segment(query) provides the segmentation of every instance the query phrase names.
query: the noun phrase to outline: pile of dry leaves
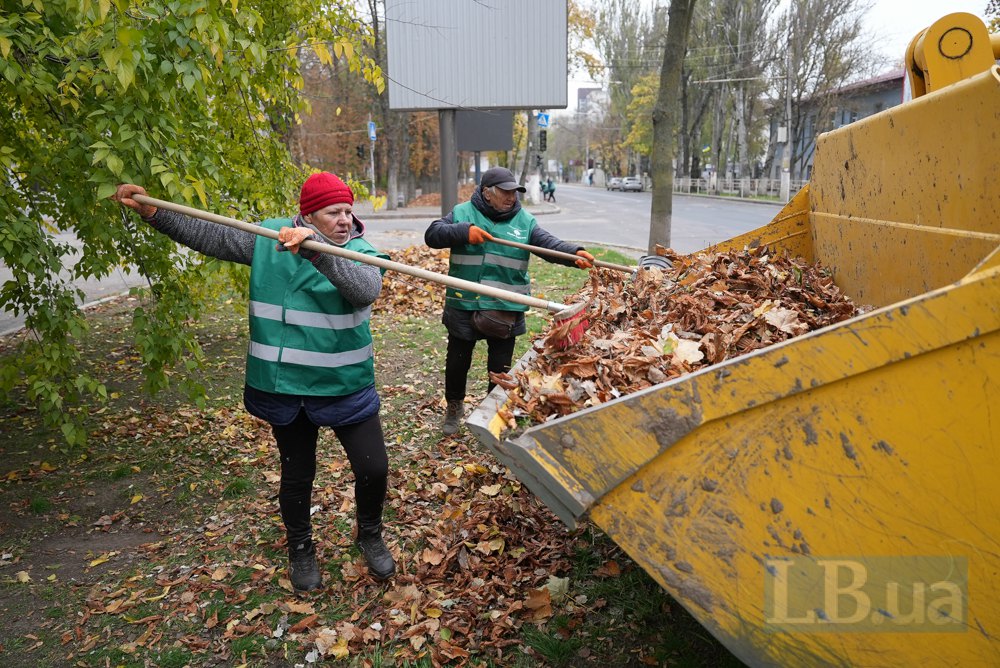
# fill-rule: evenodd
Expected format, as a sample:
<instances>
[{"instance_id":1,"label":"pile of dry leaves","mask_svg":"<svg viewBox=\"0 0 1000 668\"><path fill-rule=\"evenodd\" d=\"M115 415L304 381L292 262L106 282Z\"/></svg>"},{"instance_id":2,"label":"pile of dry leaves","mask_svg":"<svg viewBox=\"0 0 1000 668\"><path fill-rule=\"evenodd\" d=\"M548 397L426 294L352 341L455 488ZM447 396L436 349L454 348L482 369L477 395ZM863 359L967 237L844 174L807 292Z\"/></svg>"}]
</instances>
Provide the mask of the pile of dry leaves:
<instances>
[{"instance_id":1,"label":"pile of dry leaves","mask_svg":"<svg viewBox=\"0 0 1000 668\"><path fill-rule=\"evenodd\" d=\"M441 202L441 194L436 192L419 195L406 205L410 207L429 206L440 206ZM457 201L462 202L467 201L471 196L476 186L473 184L464 184L459 186L457 196Z\"/></svg>"},{"instance_id":2,"label":"pile of dry leaves","mask_svg":"<svg viewBox=\"0 0 1000 668\"><path fill-rule=\"evenodd\" d=\"M501 414L511 425L517 417L526 417L535 424L629 394L692 371L852 317L859 311L834 283L827 269L795 258L768 255L766 248L682 256L666 250L665 254L672 264L670 269L644 268L635 277L605 270L592 272L591 280L577 296L576 302L587 300L588 325L580 341L563 349L557 344L572 323L554 327L547 338L536 340L534 350L539 353L525 369L493 378L508 391L509 402Z\"/></svg>"},{"instance_id":3,"label":"pile of dry leaves","mask_svg":"<svg viewBox=\"0 0 1000 668\"><path fill-rule=\"evenodd\" d=\"M421 315L442 311L445 291L439 284L393 271L388 271L383 276L383 287L379 298L372 307L374 312L398 316ZM449 261L449 249L434 249L423 246L411 246L401 250L395 250L388 252L393 261L447 276Z\"/></svg>"}]
</instances>

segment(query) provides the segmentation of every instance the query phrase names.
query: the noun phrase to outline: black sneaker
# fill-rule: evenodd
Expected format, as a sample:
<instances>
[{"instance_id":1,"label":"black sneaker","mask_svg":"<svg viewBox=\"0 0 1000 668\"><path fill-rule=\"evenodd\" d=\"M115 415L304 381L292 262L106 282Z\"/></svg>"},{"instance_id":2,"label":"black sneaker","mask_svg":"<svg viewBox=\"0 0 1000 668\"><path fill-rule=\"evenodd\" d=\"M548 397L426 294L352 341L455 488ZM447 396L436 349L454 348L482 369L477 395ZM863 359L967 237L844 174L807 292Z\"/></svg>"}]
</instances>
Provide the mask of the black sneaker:
<instances>
[{"instance_id":1,"label":"black sneaker","mask_svg":"<svg viewBox=\"0 0 1000 668\"><path fill-rule=\"evenodd\" d=\"M321 577L316 557L315 545L309 541L289 550L289 572L290 580L295 590L300 591L308 591L320 588L321 584Z\"/></svg>"},{"instance_id":2,"label":"black sneaker","mask_svg":"<svg viewBox=\"0 0 1000 668\"><path fill-rule=\"evenodd\" d=\"M356 544L367 564L370 572L376 580L385 580L391 577L395 572L395 562L383 540L380 530L370 531L359 532Z\"/></svg>"}]
</instances>

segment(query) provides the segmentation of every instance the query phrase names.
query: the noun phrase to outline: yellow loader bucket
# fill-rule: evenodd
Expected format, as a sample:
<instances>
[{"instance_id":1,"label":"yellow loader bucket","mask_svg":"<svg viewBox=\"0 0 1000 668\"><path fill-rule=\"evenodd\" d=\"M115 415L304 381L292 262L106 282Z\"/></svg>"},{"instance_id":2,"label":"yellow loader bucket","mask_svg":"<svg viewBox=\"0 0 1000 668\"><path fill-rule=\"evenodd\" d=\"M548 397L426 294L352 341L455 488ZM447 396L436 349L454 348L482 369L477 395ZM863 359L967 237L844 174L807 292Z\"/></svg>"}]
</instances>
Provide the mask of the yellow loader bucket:
<instances>
[{"instance_id":1,"label":"yellow loader bucket","mask_svg":"<svg viewBox=\"0 0 1000 668\"><path fill-rule=\"evenodd\" d=\"M721 244L722 249L766 245L831 266L837 285L857 303L877 307L860 316L500 440L503 391L497 388L468 422L482 443L568 525L585 513L740 659L749 665L815 666L1000 665L1000 413L1000 69L987 72L824 135L818 141L812 182L769 225Z\"/></svg>"}]
</instances>

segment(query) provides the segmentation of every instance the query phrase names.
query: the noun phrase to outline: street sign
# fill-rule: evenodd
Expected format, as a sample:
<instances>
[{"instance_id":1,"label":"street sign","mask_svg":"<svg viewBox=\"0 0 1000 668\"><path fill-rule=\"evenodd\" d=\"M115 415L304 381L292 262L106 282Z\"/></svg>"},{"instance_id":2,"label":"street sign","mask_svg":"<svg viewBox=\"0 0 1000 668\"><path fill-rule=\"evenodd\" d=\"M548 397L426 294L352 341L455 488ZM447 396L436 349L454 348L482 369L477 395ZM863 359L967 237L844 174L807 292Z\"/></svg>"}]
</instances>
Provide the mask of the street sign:
<instances>
[{"instance_id":1,"label":"street sign","mask_svg":"<svg viewBox=\"0 0 1000 668\"><path fill-rule=\"evenodd\" d=\"M376 125L374 121L368 121L368 133L370 141L376 141Z\"/></svg>"},{"instance_id":2,"label":"street sign","mask_svg":"<svg viewBox=\"0 0 1000 668\"><path fill-rule=\"evenodd\" d=\"M550 117L549 113L543 113L539 112L537 116L538 128L548 128L549 126Z\"/></svg>"}]
</instances>

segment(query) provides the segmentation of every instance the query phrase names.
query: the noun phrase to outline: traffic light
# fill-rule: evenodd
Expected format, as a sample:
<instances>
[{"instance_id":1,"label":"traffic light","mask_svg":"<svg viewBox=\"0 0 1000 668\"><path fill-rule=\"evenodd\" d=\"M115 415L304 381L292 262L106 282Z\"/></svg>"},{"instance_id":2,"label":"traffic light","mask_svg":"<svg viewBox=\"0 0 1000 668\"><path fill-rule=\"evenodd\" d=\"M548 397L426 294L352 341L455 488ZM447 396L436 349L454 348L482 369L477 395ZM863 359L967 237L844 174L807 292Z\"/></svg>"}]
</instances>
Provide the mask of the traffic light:
<instances>
[{"instance_id":1,"label":"traffic light","mask_svg":"<svg viewBox=\"0 0 1000 668\"><path fill-rule=\"evenodd\" d=\"M356 145L356 150L358 157L363 159L364 157L364 148L362 145L358 145L357 147Z\"/></svg>"},{"instance_id":2,"label":"traffic light","mask_svg":"<svg viewBox=\"0 0 1000 668\"><path fill-rule=\"evenodd\" d=\"M543 129L539 131L539 152L545 152L547 147L547 131Z\"/></svg>"}]
</instances>

